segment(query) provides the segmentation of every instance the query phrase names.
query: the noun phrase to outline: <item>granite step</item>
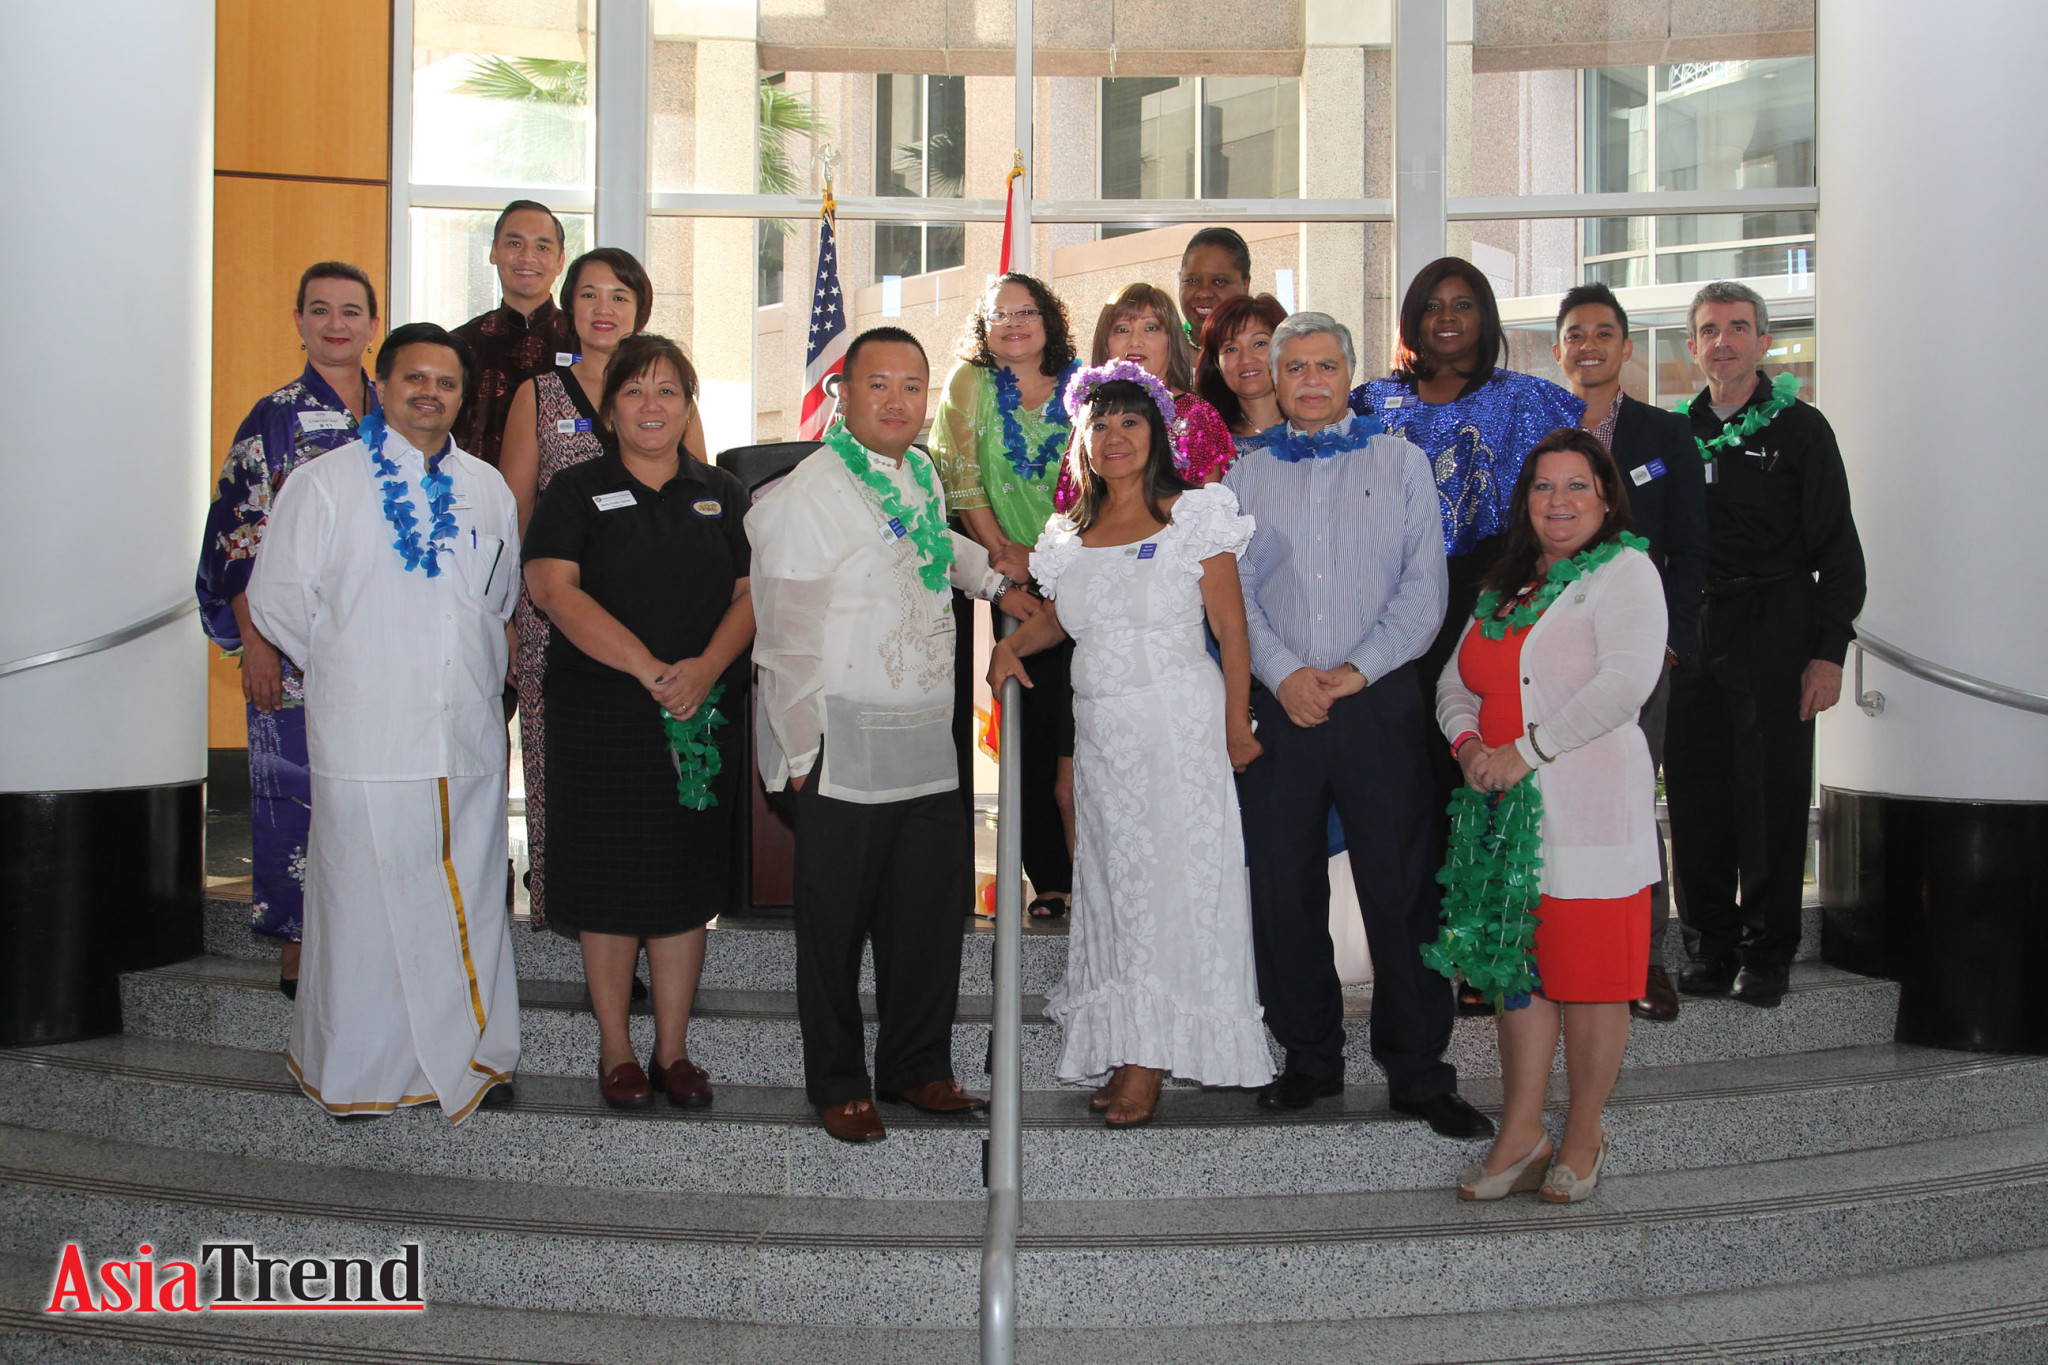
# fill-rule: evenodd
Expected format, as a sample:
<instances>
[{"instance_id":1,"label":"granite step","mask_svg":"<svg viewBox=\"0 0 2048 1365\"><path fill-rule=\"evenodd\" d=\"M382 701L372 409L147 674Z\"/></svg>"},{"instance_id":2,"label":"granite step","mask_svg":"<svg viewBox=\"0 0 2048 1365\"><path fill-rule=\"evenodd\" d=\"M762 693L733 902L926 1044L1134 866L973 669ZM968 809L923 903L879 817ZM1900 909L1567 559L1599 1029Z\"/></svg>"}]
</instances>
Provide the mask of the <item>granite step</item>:
<instances>
[{"instance_id":1,"label":"granite step","mask_svg":"<svg viewBox=\"0 0 2048 1365\"><path fill-rule=\"evenodd\" d=\"M1312 1365L1435 1365L1451 1356L1474 1365L1784 1365L1822 1360L1832 1365L2038 1365L2048 1354L2048 1250L2026 1250L1798 1285L1623 1301L1601 1306L1297 1323L1128 1328L1024 1328L1016 1342L1019 1365L1236 1365L1258 1359ZM40 1312L52 1276L49 1262L37 1257L0 1254L0 1358L24 1365L215 1365L227 1361L290 1361L313 1365L379 1365L399 1359L433 1365L486 1360L504 1365L779 1365L817 1352L816 1328L435 1303L419 1318L374 1314L311 1315L321 1322L267 1315L52 1316ZM975 1332L964 1328L847 1329L833 1333L831 1357L848 1365L956 1365L977 1355Z\"/></svg>"},{"instance_id":2,"label":"granite step","mask_svg":"<svg viewBox=\"0 0 2048 1365\"><path fill-rule=\"evenodd\" d=\"M0 1121L52 1132L370 1171L685 1193L895 1200L979 1200L984 1125L884 1105L890 1139L870 1149L850 1148L825 1136L799 1088L721 1085L709 1110L604 1108L592 1079L521 1075L516 1104L451 1127L435 1110L410 1110L373 1123L336 1124L301 1095L277 1054L159 1039L124 1037L0 1052ZM1607 1112L1617 1176L1839 1153L2048 1120L2048 1058L1962 1054L1890 1043L1778 1057L1624 1070ZM1415 1120L1390 1111L1383 1087L1358 1085L1299 1114L1260 1111L1242 1091L1170 1092L1153 1124L1139 1131L1107 1134L1080 1092L1027 1092L1023 1159L1026 1197L1049 1202L1444 1189L1476 1147L1439 1138ZM1481 1107L1498 1113L1499 1082L1477 1079L1465 1091ZM1562 1077L1552 1083L1553 1121L1567 1097Z\"/></svg>"},{"instance_id":3,"label":"granite step","mask_svg":"<svg viewBox=\"0 0 2048 1365\"><path fill-rule=\"evenodd\" d=\"M794 947L787 916L722 916L712 923L703 983L706 987L751 990L789 989L794 983ZM514 923L512 938L522 976L561 980L580 979L583 970L577 941L547 930L535 931L523 921ZM248 932L248 902L215 897L206 902L205 945L207 953L224 956L275 959L278 942ZM1027 923L1022 940L1022 971L1025 991L1043 994L1056 986L1066 970L1068 920ZM962 981L970 985L991 980L993 929L989 920L972 916L963 945ZM1799 960L1818 961L1822 930L1818 899L1808 898ZM1675 972L1684 961L1678 933L1668 934L1666 965ZM873 990L872 955L864 954L861 989Z\"/></svg>"},{"instance_id":4,"label":"granite step","mask_svg":"<svg viewBox=\"0 0 2048 1365\"><path fill-rule=\"evenodd\" d=\"M1794 964L1791 990L1779 1009L1761 1010L1726 999L1686 1001L1676 1022L1639 1024L1631 1030L1628 1064L1642 1066L1789 1054L1882 1042L1894 1036L1897 984L1813 963ZM127 1033L278 1052L287 1044L292 1005L275 990L274 967L255 959L208 956L122 977L123 1021ZM690 1054L721 1083L781 1086L802 1085L801 1047L793 991L743 991L706 987L697 996L690 1029ZM522 1073L583 1077L594 1067L598 1035L581 980L521 980ZM985 1086L991 997L964 992L952 1045L956 1075L969 1086ZM1058 1089L1059 1030L1042 1016L1043 996L1027 994L1024 1001L1023 1084L1030 1090ZM1465 1078L1499 1074L1495 1024L1484 1017L1458 1020L1446 1056ZM1370 987L1346 992L1347 1079L1358 1084L1383 1079L1369 1054ZM632 1021L636 1047L643 1055L653 1048L652 1018L643 1004Z\"/></svg>"},{"instance_id":5,"label":"granite step","mask_svg":"<svg viewBox=\"0 0 2048 1365\"><path fill-rule=\"evenodd\" d=\"M1561 1209L1522 1199L1491 1205L1460 1204L1448 1190L1133 1201L1026 1202L1020 1230L1020 1326L1121 1327L1308 1321L1551 1308L1762 1288L2041 1249L2048 1240L2048 1125L2038 1123L1869 1151L1611 1179L1592 1202ZM75 1239L99 1256L149 1240L160 1259L208 1241L254 1241L269 1254L376 1255L417 1240L429 1299L497 1307L878 1327L968 1327L974 1318L984 1204L979 1201L859 1201L583 1190L486 1180L383 1174L152 1147L0 1126L0 1251L52 1261L62 1242Z\"/></svg>"}]
</instances>

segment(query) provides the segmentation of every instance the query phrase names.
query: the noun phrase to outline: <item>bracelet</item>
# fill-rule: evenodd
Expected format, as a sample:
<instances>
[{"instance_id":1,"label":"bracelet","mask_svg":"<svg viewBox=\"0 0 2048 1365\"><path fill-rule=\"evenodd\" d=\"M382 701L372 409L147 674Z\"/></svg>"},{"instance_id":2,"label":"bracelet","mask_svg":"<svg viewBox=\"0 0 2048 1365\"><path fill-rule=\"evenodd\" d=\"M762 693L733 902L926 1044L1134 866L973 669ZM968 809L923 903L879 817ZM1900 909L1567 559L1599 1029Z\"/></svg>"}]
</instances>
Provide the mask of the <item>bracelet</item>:
<instances>
[{"instance_id":1,"label":"bracelet","mask_svg":"<svg viewBox=\"0 0 2048 1365\"><path fill-rule=\"evenodd\" d=\"M1543 751L1536 738L1537 722L1530 722L1527 728L1527 737L1531 747L1541 762L1548 764L1555 761L1555 756L1547 754Z\"/></svg>"},{"instance_id":2,"label":"bracelet","mask_svg":"<svg viewBox=\"0 0 2048 1365\"><path fill-rule=\"evenodd\" d=\"M1005 594L1014 587L1015 583L1006 576L999 576L999 583L989 599L991 606L997 606Z\"/></svg>"},{"instance_id":3,"label":"bracelet","mask_svg":"<svg viewBox=\"0 0 2048 1365\"><path fill-rule=\"evenodd\" d=\"M1451 746L1451 755L1455 762L1463 746L1467 743L1480 738L1477 732L1467 730L1459 735L1453 742Z\"/></svg>"}]
</instances>

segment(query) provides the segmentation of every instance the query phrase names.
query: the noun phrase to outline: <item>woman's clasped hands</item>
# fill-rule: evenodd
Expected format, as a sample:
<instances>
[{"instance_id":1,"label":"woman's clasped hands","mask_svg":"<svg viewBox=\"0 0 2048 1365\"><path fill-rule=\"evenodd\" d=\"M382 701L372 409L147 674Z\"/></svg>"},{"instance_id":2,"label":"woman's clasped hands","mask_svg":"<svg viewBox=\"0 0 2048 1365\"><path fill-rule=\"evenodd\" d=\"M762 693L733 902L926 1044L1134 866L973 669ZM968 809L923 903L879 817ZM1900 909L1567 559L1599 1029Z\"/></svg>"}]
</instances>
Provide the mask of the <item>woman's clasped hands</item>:
<instances>
[{"instance_id":1,"label":"woman's clasped hands","mask_svg":"<svg viewBox=\"0 0 2048 1365\"><path fill-rule=\"evenodd\" d=\"M1482 792L1502 792L1511 787L1532 770L1513 744L1491 748L1475 737L1467 741L1458 749L1457 758L1469 787Z\"/></svg>"}]
</instances>

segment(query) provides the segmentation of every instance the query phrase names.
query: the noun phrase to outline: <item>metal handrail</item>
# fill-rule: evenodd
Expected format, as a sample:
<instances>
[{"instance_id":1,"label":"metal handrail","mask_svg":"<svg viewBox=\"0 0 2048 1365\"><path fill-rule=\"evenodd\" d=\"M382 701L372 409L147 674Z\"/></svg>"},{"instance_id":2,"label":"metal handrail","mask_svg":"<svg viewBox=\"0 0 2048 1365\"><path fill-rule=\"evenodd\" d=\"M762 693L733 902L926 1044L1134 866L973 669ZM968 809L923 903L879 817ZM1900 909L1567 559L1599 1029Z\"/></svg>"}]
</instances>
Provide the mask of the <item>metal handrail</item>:
<instances>
[{"instance_id":1,"label":"metal handrail","mask_svg":"<svg viewBox=\"0 0 2048 1365\"><path fill-rule=\"evenodd\" d=\"M1874 716L1882 713L1885 705L1883 693L1863 688L1862 666L1864 652L1871 654L1911 675L1955 691L1997 704L2038 714L2048 714L2048 695L2012 687L1980 678L1923 658L1872 634L1859 621L1854 644L1858 651L1855 680L1856 702L1865 713Z\"/></svg>"},{"instance_id":2,"label":"metal handrail","mask_svg":"<svg viewBox=\"0 0 2048 1365\"><path fill-rule=\"evenodd\" d=\"M1016 1248L1021 1202L1021 937L1022 923L1021 812L1021 691L1016 679L1008 679L1000 691L998 818L992 1019L990 1126L986 1162L988 1205L981 1270L980 1303L981 1358L985 1365L1011 1365L1015 1351L1016 1307ZM994 612L999 634L1008 635L1016 622Z\"/></svg>"},{"instance_id":3,"label":"metal handrail","mask_svg":"<svg viewBox=\"0 0 2048 1365\"><path fill-rule=\"evenodd\" d=\"M181 619L184 615L197 610L197 598L188 594L184 599L170 607L123 627L73 645L0 664L0 676L7 676L64 661L87 656L126 644Z\"/></svg>"}]
</instances>

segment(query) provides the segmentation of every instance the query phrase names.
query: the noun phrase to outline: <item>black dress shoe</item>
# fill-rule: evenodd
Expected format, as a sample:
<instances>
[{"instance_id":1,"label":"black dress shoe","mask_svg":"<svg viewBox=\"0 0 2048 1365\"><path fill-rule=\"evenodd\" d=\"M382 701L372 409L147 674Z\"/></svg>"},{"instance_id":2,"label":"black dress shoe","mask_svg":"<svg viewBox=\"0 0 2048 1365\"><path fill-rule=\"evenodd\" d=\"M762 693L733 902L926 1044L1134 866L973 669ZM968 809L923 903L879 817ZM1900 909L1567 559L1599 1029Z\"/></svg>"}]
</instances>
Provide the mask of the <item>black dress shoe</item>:
<instances>
[{"instance_id":1,"label":"black dress shoe","mask_svg":"<svg viewBox=\"0 0 2048 1365\"><path fill-rule=\"evenodd\" d=\"M1680 1005L1676 991L1666 968L1660 964L1648 968L1645 996L1630 1002L1630 1014L1635 1018L1658 1022L1673 1022L1678 1016Z\"/></svg>"},{"instance_id":2,"label":"black dress shoe","mask_svg":"<svg viewBox=\"0 0 2048 1365\"><path fill-rule=\"evenodd\" d=\"M1287 1071L1274 1081L1258 1091L1257 1102L1261 1108L1276 1110L1299 1110L1307 1108L1317 1099L1342 1094L1343 1077L1314 1077L1298 1071Z\"/></svg>"},{"instance_id":3,"label":"black dress shoe","mask_svg":"<svg viewBox=\"0 0 2048 1365\"><path fill-rule=\"evenodd\" d=\"M1390 1102L1395 1111L1421 1118L1439 1135L1456 1139L1475 1139L1492 1137L1495 1131L1494 1123L1453 1091L1438 1094L1416 1102Z\"/></svg>"},{"instance_id":4,"label":"black dress shoe","mask_svg":"<svg viewBox=\"0 0 2048 1365\"><path fill-rule=\"evenodd\" d=\"M1679 992L1686 995L1712 997L1728 995L1737 975L1737 966L1734 962L1696 961L1682 970L1678 983Z\"/></svg>"},{"instance_id":5,"label":"black dress shoe","mask_svg":"<svg viewBox=\"0 0 2048 1365\"><path fill-rule=\"evenodd\" d=\"M1789 969L1786 965L1766 963L1744 966L1734 981L1732 992L1734 998L1746 1004L1761 1008L1776 1008L1781 1004L1789 985Z\"/></svg>"},{"instance_id":6,"label":"black dress shoe","mask_svg":"<svg viewBox=\"0 0 2048 1365\"><path fill-rule=\"evenodd\" d=\"M285 998L295 1002L298 983L297 977L286 977L280 976L278 983L278 989Z\"/></svg>"}]
</instances>

